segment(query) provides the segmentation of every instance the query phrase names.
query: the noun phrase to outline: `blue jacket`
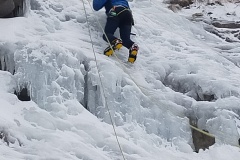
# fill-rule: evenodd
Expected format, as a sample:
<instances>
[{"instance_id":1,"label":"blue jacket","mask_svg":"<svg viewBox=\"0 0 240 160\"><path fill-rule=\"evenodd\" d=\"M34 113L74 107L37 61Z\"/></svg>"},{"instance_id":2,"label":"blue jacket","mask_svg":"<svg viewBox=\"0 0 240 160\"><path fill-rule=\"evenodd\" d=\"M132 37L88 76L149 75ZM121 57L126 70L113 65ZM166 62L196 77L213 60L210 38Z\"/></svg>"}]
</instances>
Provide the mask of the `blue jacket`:
<instances>
[{"instance_id":1,"label":"blue jacket","mask_svg":"<svg viewBox=\"0 0 240 160\"><path fill-rule=\"evenodd\" d=\"M129 5L127 0L93 0L93 9L97 11L104 7L105 7L106 11L106 13L108 13L110 9L114 6L118 6L119 5L129 8Z\"/></svg>"}]
</instances>

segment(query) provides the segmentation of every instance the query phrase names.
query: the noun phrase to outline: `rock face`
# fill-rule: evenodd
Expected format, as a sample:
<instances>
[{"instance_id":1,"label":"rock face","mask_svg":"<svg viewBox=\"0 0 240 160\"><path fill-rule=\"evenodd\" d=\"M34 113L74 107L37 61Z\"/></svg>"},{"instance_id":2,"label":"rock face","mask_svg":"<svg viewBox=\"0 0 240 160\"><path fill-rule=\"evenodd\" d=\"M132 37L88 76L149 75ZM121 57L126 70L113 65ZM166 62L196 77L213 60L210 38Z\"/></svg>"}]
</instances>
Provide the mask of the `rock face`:
<instances>
[{"instance_id":1,"label":"rock face","mask_svg":"<svg viewBox=\"0 0 240 160\"><path fill-rule=\"evenodd\" d=\"M19 13L21 17L22 15L20 11L23 11L23 8L24 0L0 0L0 18L10 18L19 16Z\"/></svg>"},{"instance_id":2,"label":"rock face","mask_svg":"<svg viewBox=\"0 0 240 160\"><path fill-rule=\"evenodd\" d=\"M211 33L213 33L223 39L225 39L226 42L239 42L240 38L239 31L240 33L240 22L236 21L217 20L213 20L210 25L206 28L205 29ZM211 29L209 31L209 28L213 28Z\"/></svg>"},{"instance_id":3,"label":"rock face","mask_svg":"<svg viewBox=\"0 0 240 160\"><path fill-rule=\"evenodd\" d=\"M169 4L171 4L167 7L174 12L178 12L176 11L183 9L181 8L185 8L189 7L190 4L193 4L193 1L191 0L168 0L170 1L165 1L165 3Z\"/></svg>"},{"instance_id":4,"label":"rock face","mask_svg":"<svg viewBox=\"0 0 240 160\"><path fill-rule=\"evenodd\" d=\"M193 141L195 148L195 152L197 152L198 153L200 149L204 149L203 150L210 148L208 147L212 145L215 143L215 138L210 137L206 135L195 130L192 130L193 140ZM209 132L205 130L204 130L204 132Z\"/></svg>"},{"instance_id":5,"label":"rock face","mask_svg":"<svg viewBox=\"0 0 240 160\"><path fill-rule=\"evenodd\" d=\"M191 7L187 9L194 9L193 10L193 12L189 19L193 21L202 23L206 31L207 31L230 43L240 42L240 22L239 20L240 16L240 12L238 12L239 8L240 8L236 1L231 2L222 3L218 1L214 1L216 2L210 3L194 4L189 6ZM189 10L188 11L188 13L192 13ZM225 6L230 6L229 8Z\"/></svg>"},{"instance_id":6,"label":"rock face","mask_svg":"<svg viewBox=\"0 0 240 160\"><path fill-rule=\"evenodd\" d=\"M181 10L182 7L178 4L172 4L167 7L174 12L176 12L180 10Z\"/></svg>"},{"instance_id":7,"label":"rock face","mask_svg":"<svg viewBox=\"0 0 240 160\"><path fill-rule=\"evenodd\" d=\"M198 153L200 149L204 149L202 150L208 149L211 145L215 144L215 138L213 137L211 137L194 129L192 129L192 133L193 143L195 148L195 152L197 152ZM191 125L197 128L197 119L191 119L190 122ZM208 131L204 130L202 130L206 133L208 133Z\"/></svg>"},{"instance_id":8,"label":"rock face","mask_svg":"<svg viewBox=\"0 0 240 160\"><path fill-rule=\"evenodd\" d=\"M181 6L182 7L186 7L190 5L191 4L193 4L193 1L191 0L170 0L170 4L177 4Z\"/></svg>"},{"instance_id":9,"label":"rock face","mask_svg":"<svg viewBox=\"0 0 240 160\"><path fill-rule=\"evenodd\" d=\"M213 20L212 25L218 28L223 28L236 29L240 29L240 23L238 22L224 21L214 21Z\"/></svg>"}]
</instances>

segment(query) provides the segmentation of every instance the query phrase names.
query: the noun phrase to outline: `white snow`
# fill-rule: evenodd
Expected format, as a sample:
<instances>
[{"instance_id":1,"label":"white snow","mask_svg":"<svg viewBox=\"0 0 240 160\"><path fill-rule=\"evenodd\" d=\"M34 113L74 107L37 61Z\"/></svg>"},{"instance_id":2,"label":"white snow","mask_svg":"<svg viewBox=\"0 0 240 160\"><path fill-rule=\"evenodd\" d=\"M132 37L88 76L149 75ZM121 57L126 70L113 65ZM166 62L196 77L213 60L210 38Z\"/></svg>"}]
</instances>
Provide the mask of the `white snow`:
<instances>
[{"instance_id":1,"label":"white snow","mask_svg":"<svg viewBox=\"0 0 240 160\"><path fill-rule=\"evenodd\" d=\"M97 21L104 27L106 19L104 9L98 12L92 12L91 3L86 0L70 0L66 1L56 0L32 0L27 2L27 11L25 17L20 17L9 19L0 19L0 52L2 69L6 65L7 71L0 71L0 133L6 137L7 141L0 139L0 160L78 160L118 160L123 159L112 127L108 109L114 122L116 133L124 155L127 160L158 160L162 159L173 160L216 160L238 160L240 156L238 143L240 128L239 116L240 96L240 78L239 59L232 57L239 54L240 48L239 42L230 44L215 36L205 31L201 23L194 23L190 21L183 14L176 14L169 10L159 0L134 0L130 2L135 22L132 32L137 34L131 37L140 47L137 61L133 64L127 64L128 50L123 48L115 53L117 57L106 57L102 53L108 44L102 40L102 30ZM208 149L198 153L194 153L191 130L187 116L198 117L198 128L207 130L216 137L216 143ZM14 90L19 91L24 85L28 88L32 101L28 102L21 102L14 94ZM235 7L229 4L228 6L231 10ZM240 18L238 9L236 18ZM84 9L86 7L87 21ZM222 12L216 12L219 16Z\"/></svg>"}]
</instances>

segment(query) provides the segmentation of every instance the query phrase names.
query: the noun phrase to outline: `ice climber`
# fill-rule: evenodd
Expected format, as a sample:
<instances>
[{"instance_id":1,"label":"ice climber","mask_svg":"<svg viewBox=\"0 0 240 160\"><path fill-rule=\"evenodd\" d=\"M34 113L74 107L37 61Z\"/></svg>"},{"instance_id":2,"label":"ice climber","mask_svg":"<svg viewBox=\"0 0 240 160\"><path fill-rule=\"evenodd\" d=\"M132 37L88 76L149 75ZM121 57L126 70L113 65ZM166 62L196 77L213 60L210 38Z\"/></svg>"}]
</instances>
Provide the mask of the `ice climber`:
<instances>
[{"instance_id":1,"label":"ice climber","mask_svg":"<svg viewBox=\"0 0 240 160\"><path fill-rule=\"evenodd\" d=\"M133 23L133 17L128 3L127 0L93 0L93 9L97 11L104 7L105 7L106 12L107 16L107 21L104 30L105 34L103 34L103 38L106 42L110 41L112 48L109 46L104 50L104 54L110 57L113 53L113 49L114 50L120 49L123 45L124 46L129 49L129 56L128 61L132 63L135 62L139 48L137 44L133 42L130 38L131 30ZM121 39L115 37L114 34L117 28L119 28L120 34Z\"/></svg>"}]
</instances>

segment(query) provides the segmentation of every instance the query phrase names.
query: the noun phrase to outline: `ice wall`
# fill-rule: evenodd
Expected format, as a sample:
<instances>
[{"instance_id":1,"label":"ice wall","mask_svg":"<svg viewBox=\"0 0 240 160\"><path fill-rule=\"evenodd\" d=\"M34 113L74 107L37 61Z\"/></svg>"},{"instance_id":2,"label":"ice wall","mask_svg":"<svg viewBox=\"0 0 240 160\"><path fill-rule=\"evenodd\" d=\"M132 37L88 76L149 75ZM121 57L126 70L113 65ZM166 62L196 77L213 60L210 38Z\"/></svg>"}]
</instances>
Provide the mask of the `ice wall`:
<instances>
[{"instance_id":1,"label":"ice wall","mask_svg":"<svg viewBox=\"0 0 240 160\"><path fill-rule=\"evenodd\" d=\"M92 63L88 73L88 91L87 106L89 111L104 121L111 124L108 108L116 126L134 126L136 125L142 128L148 134L154 134L176 145L181 142L192 145L191 132L189 125L188 119L185 115L185 108L174 103L170 103L167 99L163 98L163 92L159 91L154 92L151 94L140 89L134 82L128 74L121 70L121 68L115 67L111 63L109 64L100 63L99 66L101 81L97 72L96 64ZM126 127L126 131L131 131L131 127Z\"/></svg>"},{"instance_id":2,"label":"ice wall","mask_svg":"<svg viewBox=\"0 0 240 160\"><path fill-rule=\"evenodd\" d=\"M17 19L25 25L19 27L18 31L14 34L12 39L6 39L10 42L2 44L1 53L9 63L1 66L15 72L15 78L19 88L27 86L32 99L40 108L45 110L55 117L64 119L69 115L75 115L80 114L81 106L85 107L93 114L104 122L111 123L108 111L112 115L115 125L125 130L119 134L129 133L126 137L137 141L147 137L156 145L161 145L165 139L170 145L174 145L187 152L191 151L192 140L188 117L190 114L198 119L198 126L202 129L206 129L222 138L222 134L236 135L237 131L230 128L234 128L233 117L237 116L232 111L226 112L225 110L237 109L238 103L226 106L225 102L231 102L231 94L227 93L222 102L213 98L214 102L200 102L193 95L199 93L200 99L209 93L217 98L222 96L226 90L217 89L218 83L213 84L217 87L208 87L204 82L208 81L211 77L206 80L199 70L206 65L198 63L199 67L193 67L195 63L190 60L186 63L187 54L189 59L194 58L194 52L198 57L207 53L195 44L200 41L192 36L191 32L202 34L203 30L192 29L197 26L186 27L188 37L183 38L176 31L183 32L183 28L179 27L182 22L191 25L186 21L173 16L163 10L154 9L156 13L160 12L163 16L153 22L146 18L136 30L143 40L150 35L153 36L145 41L138 41L143 47L142 62L139 58L139 70L131 66L120 67L116 60L101 55L103 48L102 33L98 29L95 19L89 13L90 29L95 40L93 43L89 38L89 27L85 20L83 7L79 5L78 1L46 1L34 0L27 2L29 19ZM93 51L91 47L92 42L96 50L99 62L98 67L93 56ZM160 29L146 26L152 23L156 26L166 26ZM175 25L175 29L166 30L171 23ZM148 13L147 6L139 6L147 9L137 13ZM156 53L152 49L161 50L161 57ZM163 23L167 16L172 22ZM187 44L187 38L195 40ZM140 132L142 136L136 136L136 132ZM136 19L141 19L144 15L140 15ZM193 64L183 66L190 61ZM215 60L221 62L222 58ZM201 54L196 54L199 49ZM126 52L120 52L122 56ZM128 76L132 72L134 76ZM149 41L148 45L143 45ZM176 39L172 38L179 35ZM171 33L173 37L167 34Z\"/></svg>"},{"instance_id":3,"label":"ice wall","mask_svg":"<svg viewBox=\"0 0 240 160\"><path fill-rule=\"evenodd\" d=\"M36 44L29 43L20 50L17 51L15 55L16 69L16 73L15 75L20 86L27 84L28 88L29 88L32 100L37 103L40 107L45 109L53 114L57 116L63 117L67 114L77 114L77 108L67 108L69 103L76 103L75 100L83 104L84 94L84 81L85 69L83 64L84 60L84 57L81 53L81 51L69 48L69 49L64 48L53 43L44 43ZM72 111L76 109L76 112Z\"/></svg>"}]
</instances>

